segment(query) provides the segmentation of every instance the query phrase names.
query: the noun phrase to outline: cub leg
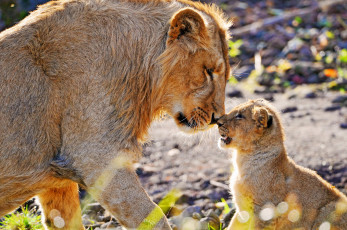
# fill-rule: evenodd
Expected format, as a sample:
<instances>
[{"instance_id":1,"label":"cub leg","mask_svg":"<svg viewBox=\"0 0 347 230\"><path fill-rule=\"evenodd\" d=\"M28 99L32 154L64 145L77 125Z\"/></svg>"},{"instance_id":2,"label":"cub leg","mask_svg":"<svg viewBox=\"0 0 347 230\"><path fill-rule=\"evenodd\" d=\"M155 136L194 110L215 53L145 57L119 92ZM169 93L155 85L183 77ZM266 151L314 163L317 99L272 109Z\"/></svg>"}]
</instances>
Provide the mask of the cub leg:
<instances>
[{"instance_id":1,"label":"cub leg","mask_svg":"<svg viewBox=\"0 0 347 230\"><path fill-rule=\"evenodd\" d=\"M171 229L164 214L160 208L150 199L138 180L137 176L133 169L124 167L122 168L106 172L107 178L102 176L95 182L94 186L88 188L88 190L93 197L97 200L108 210L112 213L123 226L130 229L139 229L143 230L148 229L161 229L159 230Z\"/></svg>"},{"instance_id":2,"label":"cub leg","mask_svg":"<svg viewBox=\"0 0 347 230\"><path fill-rule=\"evenodd\" d=\"M43 210L44 222L47 229L54 230L58 229L61 230L80 230L84 229L82 222L81 211L78 192L78 187L77 183L70 181L64 180L64 186L56 188L50 188L46 190L38 195L41 206Z\"/></svg>"}]
</instances>

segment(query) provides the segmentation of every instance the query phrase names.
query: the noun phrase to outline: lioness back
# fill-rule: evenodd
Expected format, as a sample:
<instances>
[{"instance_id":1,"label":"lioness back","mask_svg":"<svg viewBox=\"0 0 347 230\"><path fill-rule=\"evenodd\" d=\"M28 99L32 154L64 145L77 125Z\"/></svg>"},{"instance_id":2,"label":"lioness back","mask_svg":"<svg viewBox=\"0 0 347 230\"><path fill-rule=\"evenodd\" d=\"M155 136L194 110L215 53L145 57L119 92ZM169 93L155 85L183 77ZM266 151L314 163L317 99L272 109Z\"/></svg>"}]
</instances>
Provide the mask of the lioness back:
<instances>
[{"instance_id":1,"label":"lioness back","mask_svg":"<svg viewBox=\"0 0 347 230\"><path fill-rule=\"evenodd\" d=\"M224 112L224 95L226 82L230 72L228 57L228 23L220 10L215 7L185 0L175 1L110 1L88 0L58 0L44 4L15 26L0 33L0 169L0 217L35 195L39 196L43 208L47 226L52 226L53 220L49 217L50 210L57 209L64 220L66 229L79 229L83 227L80 221L73 221L71 216L76 216L75 220L80 220L80 215L71 215L79 212L77 182L83 184L91 192L95 190L94 197L127 227L136 229L155 206L143 190L131 165L141 156L141 143L145 140L150 123L164 112L172 116L179 128L189 133L209 129ZM108 183L96 187L106 170L109 177ZM167 229L167 221L163 218L157 225ZM127 197L123 193L122 186L127 186ZM62 194L70 199L61 200ZM123 166L116 170L114 164ZM134 208L135 203L140 207Z\"/></svg>"}]
</instances>

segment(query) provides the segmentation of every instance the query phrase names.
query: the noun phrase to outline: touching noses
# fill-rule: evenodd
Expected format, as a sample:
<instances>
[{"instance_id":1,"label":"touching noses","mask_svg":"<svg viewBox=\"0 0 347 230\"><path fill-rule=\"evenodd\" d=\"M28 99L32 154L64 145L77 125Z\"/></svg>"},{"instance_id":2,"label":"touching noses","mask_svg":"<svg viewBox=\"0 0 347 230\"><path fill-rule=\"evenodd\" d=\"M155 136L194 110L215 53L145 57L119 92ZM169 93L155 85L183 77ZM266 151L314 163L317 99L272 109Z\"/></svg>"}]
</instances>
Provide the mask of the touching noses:
<instances>
[{"instance_id":1,"label":"touching noses","mask_svg":"<svg viewBox=\"0 0 347 230\"><path fill-rule=\"evenodd\" d=\"M218 116L216 119L215 114L216 113L212 113L211 121L210 124L217 124L217 122L219 118Z\"/></svg>"},{"instance_id":2,"label":"touching noses","mask_svg":"<svg viewBox=\"0 0 347 230\"><path fill-rule=\"evenodd\" d=\"M224 116L223 115L219 117L216 117L215 113L213 113L212 116L211 120L211 124L217 124L218 126L219 127L223 125L223 121L222 120L224 119L220 119Z\"/></svg>"}]
</instances>

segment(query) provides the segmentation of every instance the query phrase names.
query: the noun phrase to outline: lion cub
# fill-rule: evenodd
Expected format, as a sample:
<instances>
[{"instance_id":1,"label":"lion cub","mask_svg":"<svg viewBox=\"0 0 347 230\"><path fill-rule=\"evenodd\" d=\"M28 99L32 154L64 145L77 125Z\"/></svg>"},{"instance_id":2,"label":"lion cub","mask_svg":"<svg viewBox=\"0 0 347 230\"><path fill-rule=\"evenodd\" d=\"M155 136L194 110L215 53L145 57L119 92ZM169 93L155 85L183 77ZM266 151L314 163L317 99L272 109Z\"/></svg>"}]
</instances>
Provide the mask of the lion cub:
<instances>
[{"instance_id":1,"label":"lion cub","mask_svg":"<svg viewBox=\"0 0 347 230\"><path fill-rule=\"evenodd\" d=\"M258 99L249 101L236 107L228 114L224 116L217 122L221 136L220 147L236 149L233 159L234 170L231 180L231 189L236 204L237 210L228 228L229 230L252 229L320 229L332 229L347 230L347 197L320 177L313 171L295 164L288 156L284 144L284 134L278 111L265 100Z\"/></svg>"}]
</instances>

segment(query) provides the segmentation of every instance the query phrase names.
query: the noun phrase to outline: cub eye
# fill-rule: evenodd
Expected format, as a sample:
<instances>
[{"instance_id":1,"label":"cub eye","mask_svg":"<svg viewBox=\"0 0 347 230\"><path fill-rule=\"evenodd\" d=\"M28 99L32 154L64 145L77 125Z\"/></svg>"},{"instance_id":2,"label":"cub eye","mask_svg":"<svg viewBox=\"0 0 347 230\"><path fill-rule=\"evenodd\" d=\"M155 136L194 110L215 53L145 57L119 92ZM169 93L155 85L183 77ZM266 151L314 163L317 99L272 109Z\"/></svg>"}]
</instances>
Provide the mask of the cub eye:
<instances>
[{"instance_id":1,"label":"cub eye","mask_svg":"<svg viewBox=\"0 0 347 230\"><path fill-rule=\"evenodd\" d=\"M214 69L206 69L207 74L210 76L211 80L213 79L213 75Z\"/></svg>"},{"instance_id":2,"label":"cub eye","mask_svg":"<svg viewBox=\"0 0 347 230\"><path fill-rule=\"evenodd\" d=\"M235 118L237 119L241 119L245 118L242 114L238 113L239 114L236 114Z\"/></svg>"}]
</instances>

